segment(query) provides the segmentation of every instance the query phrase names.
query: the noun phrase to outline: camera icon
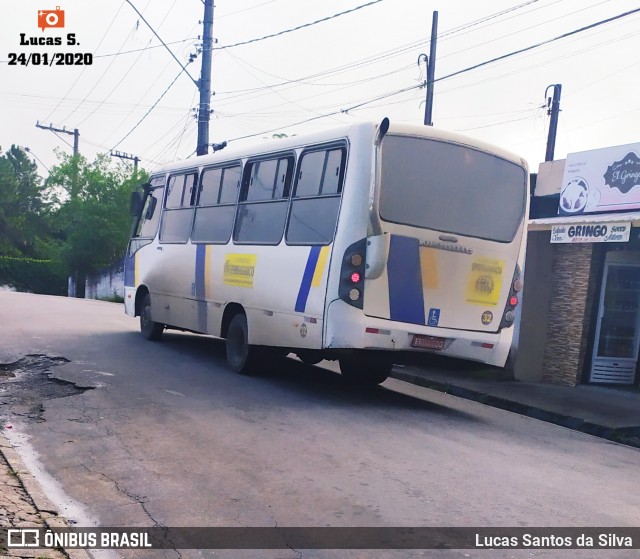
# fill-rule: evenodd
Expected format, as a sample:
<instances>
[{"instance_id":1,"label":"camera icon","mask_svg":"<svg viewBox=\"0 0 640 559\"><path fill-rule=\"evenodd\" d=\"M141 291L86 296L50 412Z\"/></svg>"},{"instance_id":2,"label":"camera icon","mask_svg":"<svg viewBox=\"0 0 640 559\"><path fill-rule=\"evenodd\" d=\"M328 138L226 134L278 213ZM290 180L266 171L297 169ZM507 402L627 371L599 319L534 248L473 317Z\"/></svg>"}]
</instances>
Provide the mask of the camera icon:
<instances>
[{"instance_id":1,"label":"camera icon","mask_svg":"<svg viewBox=\"0 0 640 559\"><path fill-rule=\"evenodd\" d=\"M55 10L38 10L38 26L43 32L45 28L63 28L65 20L65 11L60 9L57 5Z\"/></svg>"}]
</instances>

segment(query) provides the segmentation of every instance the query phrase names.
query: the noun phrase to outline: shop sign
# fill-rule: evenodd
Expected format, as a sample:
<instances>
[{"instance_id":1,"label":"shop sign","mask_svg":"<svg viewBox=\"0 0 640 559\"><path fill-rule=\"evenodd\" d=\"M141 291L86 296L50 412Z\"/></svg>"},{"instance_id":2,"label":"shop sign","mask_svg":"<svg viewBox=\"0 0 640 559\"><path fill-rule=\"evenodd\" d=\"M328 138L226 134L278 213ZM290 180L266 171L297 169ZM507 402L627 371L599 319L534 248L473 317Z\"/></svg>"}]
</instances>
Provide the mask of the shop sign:
<instances>
[{"instance_id":1,"label":"shop sign","mask_svg":"<svg viewBox=\"0 0 640 559\"><path fill-rule=\"evenodd\" d=\"M582 224L562 225L553 225L551 232L551 243L584 243L607 242L628 242L630 237L631 227L631 222L625 223L614 222L612 223Z\"/></svg>"},{"instance_id":2,"label":"shop sign","mask_svg":"<svg viewBox=\"0 0 640 559\"><path fill-rule=\"evenodd\" d=\"M595 212L634 210L640 207L640 143L639 143L569 154L566 161L559 203L558 215L574 215Z\"/></svg>"}]
</instances>

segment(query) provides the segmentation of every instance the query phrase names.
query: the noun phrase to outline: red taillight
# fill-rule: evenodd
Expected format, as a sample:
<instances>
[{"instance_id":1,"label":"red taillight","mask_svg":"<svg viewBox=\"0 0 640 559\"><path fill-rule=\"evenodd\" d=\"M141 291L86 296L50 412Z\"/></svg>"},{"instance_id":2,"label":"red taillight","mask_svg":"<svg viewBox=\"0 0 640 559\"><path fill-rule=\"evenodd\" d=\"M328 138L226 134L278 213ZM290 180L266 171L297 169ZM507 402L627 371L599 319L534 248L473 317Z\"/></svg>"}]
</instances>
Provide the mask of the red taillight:
<instances>
[{"instance_id":1,"label":"red taillight","mask_svg":"<svg viewBox=\"0 0 640 559\"><path fill-rule=\"evenodd\" d=\"M509 305L513 307L516 307L518 303L518 299L516 296L512 296L509 300Z\"/></svg>"},{"instance_id":2,"label":"red taillight","mask_svg":"<svg viewBox=\"0 0 640 559\"><path fill-rule=\"evenodd\" d=\"M360 282L361 278L361 276L359 272L353 272L350 276L351 282L355 284Z\"/></svg>"}]
</instances>

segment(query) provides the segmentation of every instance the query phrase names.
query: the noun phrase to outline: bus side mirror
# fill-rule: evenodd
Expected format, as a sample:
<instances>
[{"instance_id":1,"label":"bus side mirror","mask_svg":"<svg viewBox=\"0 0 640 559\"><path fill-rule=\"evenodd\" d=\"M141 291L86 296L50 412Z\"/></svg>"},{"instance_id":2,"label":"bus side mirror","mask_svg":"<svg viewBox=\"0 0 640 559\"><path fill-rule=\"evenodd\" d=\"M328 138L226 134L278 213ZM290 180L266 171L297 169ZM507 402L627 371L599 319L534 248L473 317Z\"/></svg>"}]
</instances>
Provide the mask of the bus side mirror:
<instances>
[{"instance_id":1,"label":"bus side mirror","mask_svg":"<svg viewBox=\"0 0 640 559\"><path fill-rule=\"evenodd\" d=\"M157 202L158 201L155 197L151 197L149 201L149 203L145 216L145 220L151 220L153 216L156 208Z\"/></svg>"},{"instance_id":2,"label":"bus side mirror","mask_svg":"<svg viewBox=\"0 0 640 559\"><path fill-rule=\"evenodd\" d=\"M130 216L139 216L142 209L142 196L140 192L136 191L131 193L130 202Z\"/></svg>"}]
</instances>

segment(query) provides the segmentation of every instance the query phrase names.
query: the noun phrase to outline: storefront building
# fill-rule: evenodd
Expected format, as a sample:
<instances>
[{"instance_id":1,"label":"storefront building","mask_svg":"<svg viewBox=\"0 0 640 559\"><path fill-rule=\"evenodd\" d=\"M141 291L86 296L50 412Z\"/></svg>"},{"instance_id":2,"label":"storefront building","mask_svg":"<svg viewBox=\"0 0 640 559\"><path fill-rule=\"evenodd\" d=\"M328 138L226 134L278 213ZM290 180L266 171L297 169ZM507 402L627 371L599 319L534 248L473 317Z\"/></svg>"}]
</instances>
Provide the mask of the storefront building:
<instances>
[{"instance_id":1,"label":"storefront building","mask_svg":"<svg viewBox=\"0 0 640 559\"><path fill-rule=\"evenodd\" d=\"M640 384L639 362L640 342L640 143L568 155L566 160L543 163L540 167L531 204L519 343L514 373L517 379L575 385L585 383L602 383L635 386Z\"/></svg>"}]
</instances>

